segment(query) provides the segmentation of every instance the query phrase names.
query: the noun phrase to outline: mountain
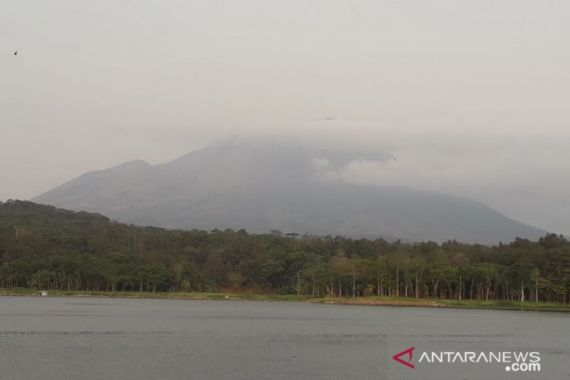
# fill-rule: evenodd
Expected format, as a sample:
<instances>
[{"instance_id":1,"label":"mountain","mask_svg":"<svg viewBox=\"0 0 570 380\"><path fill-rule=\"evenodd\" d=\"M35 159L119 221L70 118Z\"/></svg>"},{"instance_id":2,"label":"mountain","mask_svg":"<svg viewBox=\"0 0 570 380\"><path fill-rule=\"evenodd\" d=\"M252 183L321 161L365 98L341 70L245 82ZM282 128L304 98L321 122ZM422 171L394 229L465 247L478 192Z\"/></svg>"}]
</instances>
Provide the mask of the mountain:
<instances>
[{"instance_id":1,"label":"mountain","mask_svg":"<svg viewBox=\"0 0 570 380\"><path fill-rule=\"evenodd\" d=\"M135 224L184 229L245 229L252 232L267 232L273 229L304 234L336 234L354 237L379 237L412 241L442 241L455 239L463 242L488 244L512 241L515 237L538 239L545 232L510 219L482 203L442 194L395 187L384 187L347 183L326 175L328 169L341 167L356 159L383 161L394 159L391 155L383 153L367 154L330 150L290 144L277 144L240 143L213 146L192 152L167 163L153 166L141 160L133 161L108 169L85 174L39 196L34 201L68 209L96 212L121 221Z\"/></svg>"}]
</instances>

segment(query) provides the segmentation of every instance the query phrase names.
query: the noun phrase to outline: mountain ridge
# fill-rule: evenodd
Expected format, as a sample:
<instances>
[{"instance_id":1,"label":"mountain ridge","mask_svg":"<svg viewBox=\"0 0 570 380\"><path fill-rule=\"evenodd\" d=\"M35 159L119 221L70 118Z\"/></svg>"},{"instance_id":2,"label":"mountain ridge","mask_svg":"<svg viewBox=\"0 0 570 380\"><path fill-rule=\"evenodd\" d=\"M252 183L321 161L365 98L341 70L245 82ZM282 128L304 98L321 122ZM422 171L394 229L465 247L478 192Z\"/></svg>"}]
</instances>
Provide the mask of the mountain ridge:
<instances>
[{"instance_id":1,"label":"mountain ridge","mask_svg":"<svg viewBox=\"0 0 570 380\"><path fill-rule=\"evenodd\" d=\"M480 202L444 194L392 186L377 186L347 183L339 180L324 179L319 176L320 166L339 168L355 160L367 159L382 162L395 158L386 152L369 155L285 144L249 144L214 145L194 151L166 163L151 165L141 160L133 160L111 168L84 174L33 199L35 201L73 210L82 210L100 213L123 222L169 228L198 229L244 229L256 233L280 230L287 232L372 238L377 237L410 241L432 240L437 241L456 240L472 243L490 244L512 240L517 237L535 239L543 235L544 231L513 220Z\"/></svg>"}]
</instances>

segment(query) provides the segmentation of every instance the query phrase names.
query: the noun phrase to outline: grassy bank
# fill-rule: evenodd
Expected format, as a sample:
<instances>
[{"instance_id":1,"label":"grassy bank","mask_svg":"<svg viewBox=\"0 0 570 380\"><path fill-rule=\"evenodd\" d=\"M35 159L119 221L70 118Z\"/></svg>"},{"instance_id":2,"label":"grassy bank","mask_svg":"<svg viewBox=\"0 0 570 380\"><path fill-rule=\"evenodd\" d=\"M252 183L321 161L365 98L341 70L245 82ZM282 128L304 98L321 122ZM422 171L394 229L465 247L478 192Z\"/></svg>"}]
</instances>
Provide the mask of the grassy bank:
<instances>
[{"instance_id":1,"label":"grassy bank","mask_svg":"<svg viewBox=\"0 0 570 380\"><path fill-rule=\"evenodd\" d=\"M354 305L387 306L414 307L460 308L467 309L487 309L510 310L549 311L555 311L570 312L570 305L566 304L525 302L514 302L498 300L496 301L456 300L434 299L424 299L369 296L371 297L343 298L329 298L311 299L315 302Z\"/></svg>"},{"instance_id":2,"label":"grassy bank","mask_svg":"<svg viewBox=\"0 0 570 380\"><path fill-rule=\"evenodd\" d=\"M245 301L249 300L254 301L309 301L314 298L310 296L284 295L270 294L240 293L195 292L137 292L105 291L76 291L48 290L48 297L94 297L117 298L147 298L170 299L205 300L238 300ZM40 291L38 290L23 288L13 288L11 289L0 289L0 296L40 296Z\"/></svg>"},{"instance_id":3,"label":"grassy bank","mask_svg":"<svg viewBox=\"0 0 570 380\"><path fill-rule=\"evenodd\" d=\"M113 292L101 291L71 291L49 290L49 297L96 297L119 298L148 298L171 299L202 300L264 301L285 301L351 305L409 307L427 307L477 309L519 310L538 311L555 311L570 312L570 305L551 303L497 301L454 300L432 299L421 299L397 297L380 297L376 296L352 298L348 297L332 297L316 298L309 296L245 293L188 292L123 292L117 291ZM0 289L0 296L40 296L39 291L25 288L15 288L11 289Z\"/></svg>"}]
</instances>

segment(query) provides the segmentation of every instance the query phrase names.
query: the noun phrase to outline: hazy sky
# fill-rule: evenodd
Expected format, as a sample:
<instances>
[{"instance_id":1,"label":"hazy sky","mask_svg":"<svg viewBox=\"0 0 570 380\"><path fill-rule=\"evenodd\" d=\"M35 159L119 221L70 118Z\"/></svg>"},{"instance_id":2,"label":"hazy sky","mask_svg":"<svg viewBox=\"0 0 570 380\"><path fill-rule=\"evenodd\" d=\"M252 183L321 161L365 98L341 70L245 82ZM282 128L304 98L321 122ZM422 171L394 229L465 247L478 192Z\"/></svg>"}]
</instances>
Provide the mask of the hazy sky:
<instances>
[{"instance_id":1,"label":"hazy sky","mask_svg":"<svg viewBox=\"0 0 570 380\"><path fill-rule=\"evenodd\" d=\"M397 159L384 164L356 160L335 174L346 181L407 186L440 191L479 200L520 221L558 232L570 232L570 1L558 1L423 1L290 1L188 1L90 1L0 1L0 199L33 197L82 173L138 158L154 163L163 162L215 141L239 138L295 139L334 146L373 149L392 153Z\"/></svg>"}]
</instances>

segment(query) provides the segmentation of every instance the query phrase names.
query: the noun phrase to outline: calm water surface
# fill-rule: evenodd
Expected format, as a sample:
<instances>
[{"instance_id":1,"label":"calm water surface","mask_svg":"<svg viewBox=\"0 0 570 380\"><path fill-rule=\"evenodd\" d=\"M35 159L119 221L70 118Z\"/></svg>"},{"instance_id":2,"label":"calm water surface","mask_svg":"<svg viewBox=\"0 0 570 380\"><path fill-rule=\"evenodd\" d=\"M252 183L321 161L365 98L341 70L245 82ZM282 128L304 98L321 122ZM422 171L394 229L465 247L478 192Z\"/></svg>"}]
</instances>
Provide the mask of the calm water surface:
<instances>
[{"instance_id":1,"label":"calm water surface","mask_svg":"<svg viewBox=\"0 0 570 380\"><path fill-rule=\"evenodd\" d=\"M0 297L0 379L149 379L438 379L570 379L570 315L563 313L346 306L279 302L208 301L75 298ZM541 373L507 372L502 364L417 364L422 351L539 351L541 356ZM391 359L394 354L411 346L416 348L415 369L404 367Z\"/></svg>"}]
</instances>

